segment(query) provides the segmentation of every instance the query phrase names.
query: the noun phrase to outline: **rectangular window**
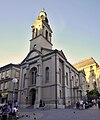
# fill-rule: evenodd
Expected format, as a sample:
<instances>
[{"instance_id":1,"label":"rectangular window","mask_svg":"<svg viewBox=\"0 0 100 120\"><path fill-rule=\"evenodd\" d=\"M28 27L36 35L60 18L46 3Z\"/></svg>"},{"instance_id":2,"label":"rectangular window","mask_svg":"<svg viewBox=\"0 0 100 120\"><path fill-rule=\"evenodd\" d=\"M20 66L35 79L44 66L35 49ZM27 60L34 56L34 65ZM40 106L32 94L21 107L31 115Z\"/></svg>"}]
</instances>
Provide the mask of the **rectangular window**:
<instances>
[{"instance_id":1,"label":"rectangular window","mask_svg":"<svg viewBox=\"0 0 100 120\"><path fill-rule=\"evenodd\" d=\"M24 89L25 86L26 74L24 74L23 86Z\"/></svg>"},{"instance_id":2,"label":"rectangular window","mask_svg":"<svg viewBox=\"0 0 100 120\"><path fill-rule=\"evenodd\" d=\"M61 75L62 77L61 73L61 69L59 67L59 82L61 85Z\"/></svg>"},{"instance_id":3,"label":"rectangular window","mask_svg":"<svg viewBox=\"0 0 100 120\"><path fill-rule=\"evenodd\" d=\"M8 88L7 83L8 82L4 83L4 89L7 89Z\"/></svg>"},{"instance_id":4,"label":"rectangular window","mask_svg":"<svg viewBox=\"0 0 100 120\"><path fill-rule=\"evenodd\" d=\"M2 79L6 78L5 77L5 70L2 74Z\"/></svg>"},{"instance_id":5,"label":"rectangular window","mask_svg":"<svg viewBox=\"0 0 100 120\"><path fill-rule=\"evenodd\" d=\"M6 72L6 77L10 77L10 71L8 69Z\"/></svg>"},{"instance_id":6,"label":"rectangular window","mask_svg":"<svg viewBox=\"0 0 100 120\"><path fill-rule=\"evenodd\" d=\"M4 84L2 82L1 86L1 90L3 90L3 88Z\"/></svg>"},{"instance_id":7,"label":"rectangular window","mask_svg":"<svg viewBox=\"0 0 100 120\"><path fill-rule=\"evenodd\" d=\"M73 75L72 78L72 88L74 85L74 81L75 83Z\"/></svg>"},{"instance_id":8,"label":"rectangular window","mask_svg":"<svg viewBox=\"0 0 100 120\"><path fill-rule=\"evenodd\" d=\"M66 71L66 85L68 85L68 73Z\"/></svg>"},{"instance_id":9,"label":"rectangular window","mask_svg":"<svg viewBox=\"0 0 100 120\"><path fill-rule=\"evenodd\" d=\"M75 84L75 86L78 86L78 79L76 79Z\"/></svg>"},{"instance_id":10,"label":"rectangular window","mask_svg":"<svg viewBox=\"0 0 100 120\"><path fill-rule=\"evenodd\" d=\"M74 84L74 77L72 75L72 78L70 82L70 87L73 88Z\"/></svg>"},{"instance_id":11,"label":"rectangular window","mask_svg":"<svg viewBox=\"0 0 100 120\"><path fill-rule=\"evenodd\" d=\"M51 41L51 33L49 33L50 43Z\"/></svg>"},{"instance_id":12,"label":"rectangular window","mask_svg":"<svg viewBox=\"0 0 100 120\"><path fill-rule=\"evenodd\" d=\"M49 83L49 67L46 67L45 72L45 82L48 83Z\"/></svg>"},{"instance_id":13,"label":"rectangular window","mask_svg":"<svg viewBox=\"0 0 100 120\"><path fill-rule=\"evenodd\" d=\"M60 91L60 100L61 98L61 89Z\"/></svg>"},{"instance_id":14,"label":"rectangular window","mask_svg":"<svg viewBox=\"0 0 100 120\"><path fill-rule=\"evenodd\" d=\"M16 71L16 78L19 78L19 73L20 72Z\"/></svg>"}]
</instances>

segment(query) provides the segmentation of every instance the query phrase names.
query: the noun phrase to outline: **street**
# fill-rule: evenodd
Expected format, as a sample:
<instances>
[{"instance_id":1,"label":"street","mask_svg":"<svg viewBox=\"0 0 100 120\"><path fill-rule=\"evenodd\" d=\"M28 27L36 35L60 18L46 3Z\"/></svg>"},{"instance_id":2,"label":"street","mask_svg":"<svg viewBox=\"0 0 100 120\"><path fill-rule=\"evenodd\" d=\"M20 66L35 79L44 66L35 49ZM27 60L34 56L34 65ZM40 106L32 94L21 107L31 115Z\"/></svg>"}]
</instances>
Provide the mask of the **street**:
<instances>
[{"instance_id":1,"label":"street","mask_svg":"<svg viewBox=\"0 0 100 120\"><path fill-rule=\"evenodd\" d=\"M88 109L83 110L69 109L52 109L46 110L40 109L42 110L38 109L37 110L35 109L36 110L32 109L20 109L20 112L23 117L18 120L99 120L100 118L100 111L97 107L93 107Z\"/></svg>"}]
</instances>

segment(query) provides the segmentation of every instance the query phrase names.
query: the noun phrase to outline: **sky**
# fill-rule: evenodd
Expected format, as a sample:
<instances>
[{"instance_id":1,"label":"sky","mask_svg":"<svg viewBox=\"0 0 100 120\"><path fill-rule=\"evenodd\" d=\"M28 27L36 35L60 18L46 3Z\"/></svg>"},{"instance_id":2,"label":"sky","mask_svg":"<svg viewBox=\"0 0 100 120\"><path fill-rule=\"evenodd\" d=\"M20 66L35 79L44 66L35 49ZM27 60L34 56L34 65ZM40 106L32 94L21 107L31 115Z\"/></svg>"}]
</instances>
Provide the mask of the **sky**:
<instances>
[{"instance_id":1,"label":"sky","mask_svg":"<svg viewBox=\"0 0 100 120\"><path fill-rule=\"evenodd\" d=\"M47 0L0 0L0 67L10 63L17 64L21 63L28 53L29 51L30 46L30 42L29 42L32 37L32 31L31 26L36 19L40 12L44 8L47 14L48 20L53 32L52 38L53 48L54 49L62 50L64 53L68 61L72 64L76 63L87 58L93 57L98 64L100 64L100 53L99 55L100 49L100 0Z\"/></svg>"}]
</instances>

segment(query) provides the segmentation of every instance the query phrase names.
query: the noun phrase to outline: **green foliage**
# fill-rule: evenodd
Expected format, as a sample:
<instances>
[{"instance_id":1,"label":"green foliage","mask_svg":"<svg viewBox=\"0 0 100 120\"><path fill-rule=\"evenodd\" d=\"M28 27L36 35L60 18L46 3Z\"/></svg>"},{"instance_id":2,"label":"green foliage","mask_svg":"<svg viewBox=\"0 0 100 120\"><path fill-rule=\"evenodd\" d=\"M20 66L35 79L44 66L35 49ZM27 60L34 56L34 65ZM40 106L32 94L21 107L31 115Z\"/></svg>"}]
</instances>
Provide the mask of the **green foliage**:
<instances>
[{"instance_id":1,"label":"green foliage","mask_svg":"<svg viewBox=\"0 0 100 120\"><path fill-rule=\"evenodd\" d=\"M88 98L91 99L97 99L100 95L100 93L96 90L95 89L90 91L87 93Z\"/></svg>"}]
</instances>

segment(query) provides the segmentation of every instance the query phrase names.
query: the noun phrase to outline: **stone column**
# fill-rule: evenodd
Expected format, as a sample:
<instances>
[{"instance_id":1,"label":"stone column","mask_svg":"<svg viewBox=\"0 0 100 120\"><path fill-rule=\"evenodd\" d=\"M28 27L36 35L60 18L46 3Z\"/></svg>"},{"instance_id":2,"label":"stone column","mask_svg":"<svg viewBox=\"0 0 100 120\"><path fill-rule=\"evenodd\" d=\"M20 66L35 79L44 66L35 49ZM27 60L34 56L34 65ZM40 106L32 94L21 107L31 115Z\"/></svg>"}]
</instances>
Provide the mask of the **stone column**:
<instances>
[{"instance_id":1,"label":"stone column","mask_svg":"<svg viewBox=\"0 0 100 120\"><path fill-rule=\"evenodd\" d=\"M72 105L72 85L71 72L71 68L69 71L69 75L70 87L70 105Z\"/></svg>"},{"instance_id":2,"label":"stone column","mask_svg":"<svg viewBox=\"0 0 100 120\"><path fill-rule=\"evenodd\" d=\"M58 94L60 89L58 85L59 81L59 66L58 68L59 64L59 57L57 55L57 53L55 57L56 57L55 64L57 65L55 66L56 70L55 72L56 72L55 76L56 74L55 85L55 101L56 105L55 103L57 109L58 107L59 101L58 97L59 99L59 94Z\"/></svg>"},{"instance_id":3,"label":"stone column","mask_svg":"<svg viewBox=\"0 0 100 120\"><path fill-rule=\"evenodd\" d=\"M29 65L27 63L26 69L26 73L25 84L25 88L28 88L29 84L28 82L29 80L29 73L30 69L29 71Z\"/></svg>"},{"instance_id":4,"label":"stone column","mask_svg":"<svg viewBox=\"0 0 100 120\"><path fill-rule=\"evenodd\" d=\"M30 105L29 100L29 96L28 98L29 94L29 87L28 89L29 83L28 84L29 78L29 73L30 69L29 68L29 64L27 64L26 67L26 73L25 84L26 92L25 101L26 107Z\"/></svg>"},{"instance_id":5,"label":"stone column","mask_svg":"<svg viewBox=\"0 0 100 120\"><path fill-rule=\"evenodd\" d=\"M42 58L41 58L38 60L37 67L38 68L37 73L36 86L36 99L34 107L36 108L39 107L40 98L41 100L42 98L42 91L41 93L42 89L41 90L42 82Z\"/></svg>"},{"instance_id":6,"label":"stone column","mask_svg":"<svg viewBox=\"0 0 100 120\"><path fill-rule=\"evenodd\" d=\"M67 90L66 92L66 81L65 83L66 79L66 63L64 61L63 66L63 93L64 95L63 96L64 100L63 101L66 108L66 96L67 98L66 94Z\"/></svg>"},{"instance_id":7,"label":"stone column","mask_svg":"<svg viewBox=\"0 0 100 120\"><path fill-rule=\"evenodd\" d=\"M18 93L18 102L20 106L21 104L21 97L22 85L22 77L23 69L21 67L20 74L19 84Z\"/></svg>"}]
</instances>

